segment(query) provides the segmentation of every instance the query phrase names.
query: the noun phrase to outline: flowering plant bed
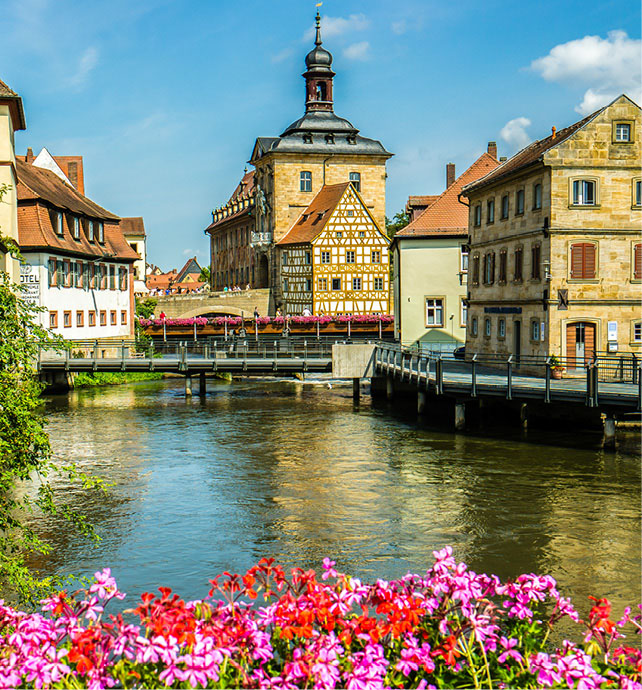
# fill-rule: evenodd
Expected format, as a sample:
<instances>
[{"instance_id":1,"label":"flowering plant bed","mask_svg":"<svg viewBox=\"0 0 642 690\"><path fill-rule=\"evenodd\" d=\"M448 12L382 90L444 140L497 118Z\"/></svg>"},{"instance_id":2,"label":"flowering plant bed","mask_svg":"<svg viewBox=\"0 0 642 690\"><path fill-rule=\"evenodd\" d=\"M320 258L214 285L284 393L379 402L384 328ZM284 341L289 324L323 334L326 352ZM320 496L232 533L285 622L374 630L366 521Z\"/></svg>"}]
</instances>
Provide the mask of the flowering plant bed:
<instances>
[{"instance_id":1,"label":"flowering plant bed","mask_svg":"<svg viewBox=\"0 0 642 690\"><path fill-rule=\"evenodd\" d=\"M642 656L639 647L621 644L625 625L640 632L640 615L632 617L628 607L619 621L612 621L609 601L596 598L587 621L582 621L569 600L560 596L552 577L527 574L503 584L495 575L476 574L454 559L448 546L435 554L436 561L424 576L410 574L398 580L368 584L338 572L327 558L320 580L313 571L292 570L290 577L270 559L263 559L243 576L226 573L210 581L212 587L206 600L186 602L166 588L142 595L140 604L132 610L139 622L133 625L120 615L107 617L103 609L112 598L124 599L108 569L96 574L94 584L73 594L62 592L42 602L42 612L27 614L0 603L0 687L171 687L346 688L354 690L389 687L444 688L540 688L640 688ZM584 644L565 641L557 650L546 645L551 630L565 616L575 622Z\"/></svg>"},{"instance_id":2,"label":"flowering plant bed","mask_svg":"<svg viewBox=\"0 0 642 690\"><path fill-rule=\"evenodd\" d=\"M282 326L287 323L291 326L298 325L315 325L344 324L359 325L363 324L374 325L382 324L389 325L394 323L394 315L350 315L324 316L257 317L256 321L259 326L271 325ZM231 327L239 326L243 323L248 324L253 324L255 319L229 316L222 317L198 317L174 319L170 318L162 319L153 319L139 318L139 322L142 327L161 326L203 326L207 325L222 326L226 323Z\"/></svg>"}]
</instances>

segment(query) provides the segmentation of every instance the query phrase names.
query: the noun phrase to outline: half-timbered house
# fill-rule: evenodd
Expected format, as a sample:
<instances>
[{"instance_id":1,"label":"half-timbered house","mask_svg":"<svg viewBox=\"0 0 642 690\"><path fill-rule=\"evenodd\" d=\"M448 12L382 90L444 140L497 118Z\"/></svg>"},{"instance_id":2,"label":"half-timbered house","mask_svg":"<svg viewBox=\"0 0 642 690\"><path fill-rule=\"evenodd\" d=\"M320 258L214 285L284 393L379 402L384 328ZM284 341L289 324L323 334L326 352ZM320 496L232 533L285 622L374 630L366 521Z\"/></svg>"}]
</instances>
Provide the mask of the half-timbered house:
<instances>
[{"instance_id":1,"label":"half-timbered house","mask_svg":"<svg viewBox=\"0 0 642 690\"><path fill-rule=\"evenodd\" d=\"M384 314L389 312L389 273L388 238L378 225L367 205L351 182L322 186L311 203L277 244L280 260L281 291L285 312L293 315L303 314L306 308L313 314Z\"/></svg>"}]
</instances>

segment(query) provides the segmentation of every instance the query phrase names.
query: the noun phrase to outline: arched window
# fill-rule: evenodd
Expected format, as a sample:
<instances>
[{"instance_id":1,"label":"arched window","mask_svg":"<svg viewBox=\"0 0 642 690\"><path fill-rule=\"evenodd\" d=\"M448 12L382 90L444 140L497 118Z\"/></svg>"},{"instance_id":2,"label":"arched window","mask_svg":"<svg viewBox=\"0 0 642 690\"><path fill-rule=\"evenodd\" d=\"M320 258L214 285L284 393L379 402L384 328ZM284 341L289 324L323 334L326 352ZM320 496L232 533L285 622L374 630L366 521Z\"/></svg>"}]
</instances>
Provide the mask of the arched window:
<instances>
[{"instance_id":1,"label":"arched window","mask_svg":"<svg viewBox=\"0 0 642 690\"><path fill-rule=\"evenodd\" d=\"M360 192L361 190L361 174L358 172L349 172L349 180L357 191Z\"/></svg>"},{"instance_id":2,"label":"arched window","mask_svg":"<svg viewBox=\"0 0 642 690\"><path fill-rule=\"evenodd\" d=\"M325 82L316 82L316 100L321 101L327 101L327 86Z\"/></svg>"}]
</instances>

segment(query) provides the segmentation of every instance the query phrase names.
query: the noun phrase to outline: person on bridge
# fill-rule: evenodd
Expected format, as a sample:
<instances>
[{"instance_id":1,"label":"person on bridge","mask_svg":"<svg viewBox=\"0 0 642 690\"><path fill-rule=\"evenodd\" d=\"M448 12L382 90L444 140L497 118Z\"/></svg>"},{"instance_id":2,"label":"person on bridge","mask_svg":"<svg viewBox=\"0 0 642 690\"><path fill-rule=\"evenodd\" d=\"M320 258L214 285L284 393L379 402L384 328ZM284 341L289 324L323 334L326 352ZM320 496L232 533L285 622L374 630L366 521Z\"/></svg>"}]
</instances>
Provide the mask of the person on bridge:
<instances>
[{"instance_id":1,"label":"person on bridge","mask_svg":"<svg viewBox=\"0 0 642 690\"><path fill-rule=\"evenodd\" d=\"M303 316L307 317L312 315L311 311L306 305L303 310Z\"/></svg>"},{"instance_id":2,"label":"person on bridge","mask_svg":"<svg viewBox=\"0 0 642 690\"><path fill-rule=\"evenodd\" d=\"M255 320L259 318L259 312L257 307L255 307L254 312L254 318Z\"/></svg>"},{"instance_id":3,"label":"person on bridge","mask_svg":"<svg viewBox=\"0 0 642 690\"><path fill-rule=\"evenodd\" d=\"M166 319L166 313L165 315L164 311L161 311L160 315L159 313L159 319L164 322Z\"/></svg>"}]
</instances>

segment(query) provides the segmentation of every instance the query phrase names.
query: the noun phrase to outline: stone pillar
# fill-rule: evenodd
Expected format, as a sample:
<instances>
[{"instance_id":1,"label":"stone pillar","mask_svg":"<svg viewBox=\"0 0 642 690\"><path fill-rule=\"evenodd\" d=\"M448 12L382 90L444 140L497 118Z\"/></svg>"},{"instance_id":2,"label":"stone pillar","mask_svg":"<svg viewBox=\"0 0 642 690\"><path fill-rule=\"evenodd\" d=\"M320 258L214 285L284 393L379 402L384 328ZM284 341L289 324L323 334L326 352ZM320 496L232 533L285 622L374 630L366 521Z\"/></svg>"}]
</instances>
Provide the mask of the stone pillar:
<instances>
[{"instance_id":1,"label":"stone pillar","mask_svg":"<svg viewBox=\"0 0 642 690\"><path fill-rule=\"evenodd\" d=\"M459 431L465 429L465 403L461 402L456 402L454 411L455 415L455 429Z\"/></svg>"},{"instance_id":2,"label":"stone pillar","mask_svg":"<svg viewBox=\"0 0 642 690\"><path fill-rule=\"evenodd\" d=\"M526 402L520 405L520 421L522 428L526 429L528 425L528 411Z\"/></svg>"},{"instance_id":3,"label":"stone pillar","mask_svg":"<svg viewBox=\"0 0 642 690\"><path fill-rule=\"evenodd\" d=\"M192 379L191 375L186 375L185 378L185 393L186 397L191 397L192 395Z\"/></svg>"},{"instance_id":4,"label":"stone pillar","mask_svg":"<svg viewBox=\"0 0 642 690\"><path fill-rule=\"evenodd\" d=\"M358 401L360 398L360 378L356 377L354 378L353 379L353 400Z\"/></svg>"},{"instance_id":5,"label":"stone pillar","mask_svg":"<svg viewBox=\"0 0 642 690\"><path fill-rule=\"evenodd\" d=\"M206 396L207 389L206 384L206 374L204 373L200 373L199 376L199 394L202 398Z\"/></svg>"},{"instance_id":6,"label":"stone pillar","mask_svg":"<svg viewBox=\"0 0 642 690\"><path fill-rule=\"evenodd\" d=\"M394 388L393 377L389 375L386 378L386 396L388 400L392 400L394 396Z\"/></svg>"},{"instance_id":7,"label":"stone pillar","mask_svg":"<svg viewBox=\"0 0 642 690\"><path fill-rule=\"evenodd\" d=\"M604 434L603 439L603 447L606 449L615 449L616 428L614 415L608 414L604 416L603 425Z\"/></svg>"},{"instance_id":8,"label":"stone pillar","mask_svg":"<svg viewBox=\"0 0 642 690\"><path fill-rule=\"evenodd\" d=\"M425 410L426 406L426 395L425 391L418 390L417 397L417 410L418 414L422 414Z\"/></svg>"}]
</instances>

